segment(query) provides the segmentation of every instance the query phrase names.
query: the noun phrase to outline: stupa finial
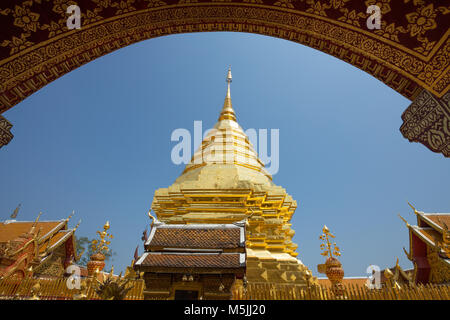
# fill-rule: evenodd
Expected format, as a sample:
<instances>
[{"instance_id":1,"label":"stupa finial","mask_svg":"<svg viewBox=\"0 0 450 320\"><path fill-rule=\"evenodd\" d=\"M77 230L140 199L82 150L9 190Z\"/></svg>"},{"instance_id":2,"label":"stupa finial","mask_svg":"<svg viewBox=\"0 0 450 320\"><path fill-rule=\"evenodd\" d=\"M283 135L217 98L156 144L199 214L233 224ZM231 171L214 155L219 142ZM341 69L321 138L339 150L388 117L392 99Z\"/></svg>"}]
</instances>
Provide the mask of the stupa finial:
<instances>
[{"instance_id":1,"label":"stupa finial","mask_svg":"<svg viewBox=\"0 0 450 320\"><path fill-rule=\"evenodd\" d=\"M231 96L231 81L232 83L231 65L228 69L227 78L226 76L227 88L227 92L223 107L219 118L219 121L224 120L232 120L236 121L236 117L234 111L232 107Z\"/></svg>"},{"instance_id":2,"label":"stupa finial","mask_svg":"<svg viewBox=\"0 0 450 320\"><path fill-rule=\"evenodd\" d=\"M229 98L231 98L230 90L230 86L232 81L231 66L229 66L226 80L228 84L227 95L226 97Z\"/></svg>"}]
</instances>

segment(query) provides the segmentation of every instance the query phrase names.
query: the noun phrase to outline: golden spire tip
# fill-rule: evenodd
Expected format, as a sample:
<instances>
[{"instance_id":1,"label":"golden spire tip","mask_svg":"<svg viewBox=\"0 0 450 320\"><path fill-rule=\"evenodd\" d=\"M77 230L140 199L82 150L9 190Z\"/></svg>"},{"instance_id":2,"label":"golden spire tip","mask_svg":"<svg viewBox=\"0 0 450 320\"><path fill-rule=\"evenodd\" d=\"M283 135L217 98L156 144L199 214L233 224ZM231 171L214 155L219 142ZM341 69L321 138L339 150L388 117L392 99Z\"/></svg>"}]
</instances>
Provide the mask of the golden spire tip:
<instances>
[{"instance_id":1,"label":"golden spire tip","mask_svg":"<svg viewBox=\"0 0 450 320\"><path fill-rule=\"evenodd\" d=\"M399 213L398 215L403 222L404 220L404 222L408 228L410 226L406 219L404 219Z\"/></svg>"},{"instance_id":2,"label":"golden spire tip","mask_svg":"<svg viewBox=\"0 0 450 320\"><path fill-rule=\"evenodd\" d=\"M226 81L230 83L231 82L232 82L231 66L230 65L228 71Z\"/></svg>"},{"instance_id":3,"label":"golden spire tip","mask_svg":"<svg viewBox=\"0 0 450 320\"><path fill-rule=\"evenodd\" d=\"M408 205L413 209L415 214L418 214L418 212L414 206L410 203L407 201Z\"/></svg>"}]
</instances>

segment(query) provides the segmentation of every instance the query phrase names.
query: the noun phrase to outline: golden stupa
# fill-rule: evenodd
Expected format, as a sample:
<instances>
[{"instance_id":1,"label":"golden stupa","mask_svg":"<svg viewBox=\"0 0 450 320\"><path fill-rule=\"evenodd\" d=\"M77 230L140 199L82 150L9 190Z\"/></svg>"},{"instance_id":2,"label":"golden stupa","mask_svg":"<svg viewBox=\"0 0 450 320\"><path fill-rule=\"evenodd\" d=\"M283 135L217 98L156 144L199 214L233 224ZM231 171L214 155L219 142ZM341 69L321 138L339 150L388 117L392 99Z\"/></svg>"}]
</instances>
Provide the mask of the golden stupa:
<instances>
[{"instance_id":1,"label":"golden stupa","mask_svg":"<svg viewBox=\"0 0 450 320\"><path fill-rule=\"evenodd\" d=\"M152 208L160 221L167 223L186 224L211 223L215 224L230 223L248 219L246 239L247 268L246 275L248 282L261 282L306 284L309 271L297 257L296 244L291 241L295 233L290 222L297 206L296 202L282 187L274 185L271 175L267 172L248 138L236 120L236 116L232 106L230 88L232 78L230 68L227 77L228 87L224 104L217 123L207 135L183 172L172 185L155 191Z\"/></svg>"}]
</instances>

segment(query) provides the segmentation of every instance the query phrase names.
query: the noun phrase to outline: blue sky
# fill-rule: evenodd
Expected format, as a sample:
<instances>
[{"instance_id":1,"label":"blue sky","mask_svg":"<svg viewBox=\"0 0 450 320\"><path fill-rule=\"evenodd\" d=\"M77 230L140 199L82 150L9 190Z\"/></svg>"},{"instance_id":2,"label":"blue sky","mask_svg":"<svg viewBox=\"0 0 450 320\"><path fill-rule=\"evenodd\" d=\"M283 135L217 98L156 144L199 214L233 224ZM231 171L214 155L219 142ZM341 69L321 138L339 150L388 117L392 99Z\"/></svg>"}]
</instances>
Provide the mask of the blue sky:
<instances>
[{"instance_id":1,"label":"blue sky","mask_svg":"<svg viewBox=\"0 0 450 320\"><path fill-rule=\"evenodd\" d=\"M91 237L109 219L111 227L115 271L124 270L131 260L148 221L146 213L151 204L155 189L170 186L184 168L171 163L170 153L176 143L170 140L172 130L179 128L193 129L194 120L202 120L204 129L211 128L217 120L226 91L225 77L228 64L233 66L232 98L238 121L243 128L280 129L280 168L273 181L287 190L299 204L292 221L300 259L318 276L316 265L324 261L319 249L321 229L325 223L336 236L336 241L342 250L341 260L347 276L365 275L367 265L376 264L382 268L394 265L398 256L403 267L411 267L402 250L409 242L407 228L397 216L400 212L411 224L416 222L406 200L425 212L450 212L449 182L450 172L449 160L417 143L410 143L400 134L401 114L411 102L364 72L331 56L289 41L242 33L201 33L169 36L143 41L100 58L58 79L2 115L13 123L14 140L0 151L0 219L7 219L18 203L23 203L18 220L32 220L43 210L42 220L61 219L76 211L71 225L82 219L77 235Z\"/></svg>"}]
</instances>

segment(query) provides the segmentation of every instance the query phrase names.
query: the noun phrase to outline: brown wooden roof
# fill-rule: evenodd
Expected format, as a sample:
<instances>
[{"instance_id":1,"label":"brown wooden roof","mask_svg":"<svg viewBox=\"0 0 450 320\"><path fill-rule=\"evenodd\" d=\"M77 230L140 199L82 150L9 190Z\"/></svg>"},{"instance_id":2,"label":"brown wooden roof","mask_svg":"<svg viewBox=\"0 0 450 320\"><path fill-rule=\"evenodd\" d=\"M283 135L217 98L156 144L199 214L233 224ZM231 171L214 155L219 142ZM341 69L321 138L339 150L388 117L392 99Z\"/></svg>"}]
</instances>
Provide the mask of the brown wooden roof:
<instances>
[{"instance_id":1,"label":"brown wooden roof","mask_svg":"<svg viewBox=\"0 0 450 320\"><path fill-rule=\"evenodd\" d=\"M68 231L62 230L53 235L50 239L49 243L47 244L45 241L42 245L41 243L40 252L41 253L43 253L44 252L46 248L50 248L58 243L64 236L69 235L67 234L71 232L71 230ZM69 237L68 239L64 240L64 242L70 239ZM60 243L59 245L56 247L59 247Z\"/></svg>"},{"instance_id":2,"label":"brown wooden roof","mask_svg":"<svg viewBox=\"0 0 450 320\"><path fill-rule=\"evenodd\" d=\"M30 231L34 222L22 222L18 221L16 222L12 222L5 224L4 222L0 223L0 242L8 242L9 240L13 240L21 235ZM43 221L37 223L36 230L37 232L41 228L40 236L41 238L54 229L63 221Z\"/></svg>"},{"instance_id":3,"label":"brown wooden roof","mask_svg":"<svg viewBox=\"0 0 450 320\"><path fill-rule=\"evenodd\" d=\"M190 227L174 227L167 226L157 228L149 240L149 244L145 247L148 249L157 248L181 248L204 249L226 249L243 247L245 243L241 242L241 228L236 227L234 228L226 227L208 228L204 226L196 228Z\"/></svg>"},{"instance_id":4,"label":"brown wooden roof","mask_svg":"<svg viewBox=\"0 0 450 320\"><path fill-rule=\"evenodd\" d=\"M429 244L435 244L435 238L439 239L437 240L442 240L442 234L430 227L431 228L421 228L415 227L411 229L417 234L417 235L425 241L429 242Z\"/></svg>"},{"instance_id":5,"label":"brown wooden roof","mask_svg":"<svg viewBox=\"0 0 450 320\"><path fill-rule=\"evenodd\" d=\"M444 229L444 222L450 229L450 214L426 214L425 217L429 219L439 226Z\"/></svg>"},{"instance_id":6,"label":"brown wooden roof","mask_svg":"<svg viewBox=\"0 0 450 320\"><path fill-rule=\"evenodd\" d=\"M176 268L212 268L216 269L231 268L238 268L242 267L240 260L240 254L236 253L224 254L182 254L178 253L174 254L168 253L146 253L146 256L140 264L143 267L153 267Z\"/></svg>"}]
</instances>

